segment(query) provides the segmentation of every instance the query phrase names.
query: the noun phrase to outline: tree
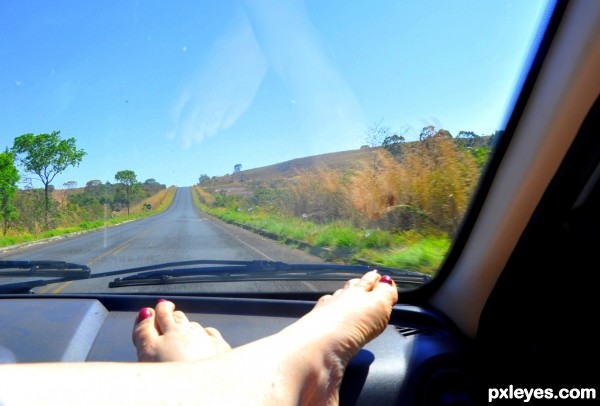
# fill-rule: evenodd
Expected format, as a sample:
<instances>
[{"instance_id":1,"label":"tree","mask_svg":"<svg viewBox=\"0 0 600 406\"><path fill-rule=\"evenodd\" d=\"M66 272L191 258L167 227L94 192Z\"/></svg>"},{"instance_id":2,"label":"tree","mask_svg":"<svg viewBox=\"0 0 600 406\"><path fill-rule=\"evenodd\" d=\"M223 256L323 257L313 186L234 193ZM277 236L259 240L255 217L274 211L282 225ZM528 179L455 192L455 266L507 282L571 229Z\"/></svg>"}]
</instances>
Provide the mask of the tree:
<instances>
[{"instance_id":1,"label":"tree","mask_svg":"<svg viewBox=\"0 0 600 406\"><path fill-rule=\"evenodd\" d=\"M98 180L91 180L86 183L85 189L92 189L99 188L101 185L102 187L102 181Z\"/></svg>"},{"instance_id":2,"label":"tree","mask_svg":"<svg viewBox=\"0 0 600 406\"><path fill-rule=\"evenodd\" d=\"M405 136L395 134L386 137L383 141L382 146L389 152L396 157L400 157L402 155L403 145L405 141Z\"/></svg>"},{"instance_id":3,"label":"tree","mask_svg":"<svg viewBox=\"0 0 600 406\"><path fill-rule=\"evenodd\" d=\"M162 184L161 184L153 178L150 178L146 180L141 184L140 185L140 191L141 191L145 194L145 198L153 195L157 193L161 190L166 188L166 185Z\"/></svg>"},{"instance_id":4,"label":"tree","mask_svg":"<svg viewBox=\"0 0 600 406\"><path fill-rule=\"evenodd\" d=\"M77 188L78 185L76 181L68 181L62 184L65 189L72 189Z\"/></svg>"},{"instance_id":5,"label":"tree","mask_svg":"<svg viewBox=\"0 0 600 406\"><path fill-rule=\"evenodd\" d=\"M421 131L419 135L419 140L421 141L425 141L431 138L433 138L436 133L435 127L433 125L429 125L429 126L424 127Z\"/></svg>"},{"instance_id":6,"label":"tree","mask_svg":"<svg viewBox=\"0 0 600 406\"><path fill-rule=\"evenodd\" d=\"M64 183L63 184L64 191L63 196L63 203L68 202L69 196L71 190L77 188L78 185L76 181L68 181Z\"/></svg>"},{"instance_id":7,"label":"tree","mask_svg":"<svg viewBox=\"0 0 600 406\"><path fill-rule=\"evenodd\" d=\"M127 208L127 214L130 215L130 202L131 198L137 191L139 187L139 183L136 176L135 172L131 170L123 170L116 173L115 180L119 183L121 188L125 195L126 204Z\"/></svg>"},{"instance_id":8,"label":"tree","mask_svg":"<svg viewBox=\"0 0 600 406\"><path fill-rule=\"evenodd\" d=\"M54 131L48 135L46 133L35 135L31 133L25 134L15 138L12 150L18 160L24 167L26 171L36 174L44 185L44 223L46 230L48 227L48 217L50 209L49 186L57 174L61 173L70 166L78 166L86 154L85 151L76 148L76 140L73 138L61 139L60 135L60 131Z\"/></svg>"},{"instance_id":9,"label":"tree","mask_svg":"<svg viewBox=\"0 0 600 406\"><path fill-rule=\"evenodd\" d=\"M210 178L207 174L203 174L199 176L198 180L198 184L201 185L207 184L210 182Z\"/></svg>"},{"instance_id":10,"label":"tree","mask_svg":"<svg viewBox=\"0 0 600 406\"><path fill-rule=\"evenodd\" d=\"M18 188L17 183L20 178L18 171L14 164L14 153L7 151L0 153L0 218L2 219L3 227L3 235L6 235L10 221L14 219L16 215L15 209L12 203Z\"/></svg>"},{"instance_id":11,"label":"tree","mask_svg":"<svg viewBox=\"0 0 600 406\"><path fill-rule=\"evenodd\" d=\"M241 171L242 165L243 164L238 164L234 165L234 172L232 173L239 173Z\"/></svg>"},{"instance_id":12,"label":"tree","mask_svg":"<svg viewBox=\"0 0 600 406\"><path fill-rule=\"evenodd\" d=\"M477 146L477 142L480 137L480 136L472 131L461 131L457 134L456 139L460 141L464 147L471 148Z\"/></svg>"}]
</instances>

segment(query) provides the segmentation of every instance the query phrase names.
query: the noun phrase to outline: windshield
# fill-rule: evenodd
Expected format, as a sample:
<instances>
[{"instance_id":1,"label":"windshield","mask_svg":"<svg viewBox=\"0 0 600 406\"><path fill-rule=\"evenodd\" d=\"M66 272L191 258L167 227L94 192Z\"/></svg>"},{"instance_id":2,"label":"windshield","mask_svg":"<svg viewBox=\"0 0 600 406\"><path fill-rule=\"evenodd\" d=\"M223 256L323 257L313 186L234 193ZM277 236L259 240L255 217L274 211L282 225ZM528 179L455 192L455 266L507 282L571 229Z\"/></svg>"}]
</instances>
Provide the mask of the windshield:
<instances>
[{"instance_id":1,"label":"windshield","mask_svg":"<svg viewBox=\"0 0 600 406\"><path fill-rule=\"evenodd\" d=\"M430 2L388 1L199 1L37 2L24 0L0 3L0 148L0 262L0 284L38 293L83 292L201 292L207 289L270 292L331 291L334 282L372 267L387 269L401 288L414 289L434 278L453 241L512 108L549 9L547 1Z\"/></svg>"}]
</instances>

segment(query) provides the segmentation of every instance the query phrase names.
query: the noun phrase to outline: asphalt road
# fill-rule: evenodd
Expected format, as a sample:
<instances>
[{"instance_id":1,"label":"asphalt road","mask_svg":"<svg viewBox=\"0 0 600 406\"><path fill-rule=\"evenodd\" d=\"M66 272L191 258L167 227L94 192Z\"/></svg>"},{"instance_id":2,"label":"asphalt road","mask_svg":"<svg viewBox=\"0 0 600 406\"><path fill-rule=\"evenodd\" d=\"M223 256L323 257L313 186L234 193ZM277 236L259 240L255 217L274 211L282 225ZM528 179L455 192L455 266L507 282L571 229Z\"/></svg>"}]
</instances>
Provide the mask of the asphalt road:
<instances>
[{"instance_id":1,"label":"asphalt road","mask_svg":"<svg viewBox=\"0 0 600 406\"><path fill-rule=\"evenodd\" d=\"M172 204L165 212L146 218L76 236L20 247L0 253L0 260L59 260L89 265L93 273L104 272L162 263L200 259L229 260L272 260L290 263L317 263L323 260L266 238L218 220L200 211L194 206L190 188L178 188L175 198ZM87 280L84 289L82 282L55 284L35 289L40 293L78 292L87 291L92 292L106 286L107 281L102 278Z\"/></svg>"}]
</instances>

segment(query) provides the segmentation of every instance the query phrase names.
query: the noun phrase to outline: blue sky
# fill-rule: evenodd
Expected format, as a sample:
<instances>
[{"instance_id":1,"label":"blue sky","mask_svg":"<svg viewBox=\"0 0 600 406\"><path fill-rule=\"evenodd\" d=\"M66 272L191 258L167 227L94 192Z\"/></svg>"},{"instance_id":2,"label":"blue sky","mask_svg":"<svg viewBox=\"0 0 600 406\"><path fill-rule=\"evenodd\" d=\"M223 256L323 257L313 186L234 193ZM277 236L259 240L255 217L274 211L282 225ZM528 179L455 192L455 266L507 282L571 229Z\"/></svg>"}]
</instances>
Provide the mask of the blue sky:
<instances>
[{"instance_id":1,"label":"blue sky","mask_svg":"<svg viewBox=\"0 0 600 406\"><path fill-rule=\"evenodd\" d=\"M0 2L0 148L11 147L13 138L25 133L48 133L58 129L64 138L74 137L87 154L81 165L58 175L53 183L57 188L69 180L83 186L91 179L114 182L114 173L125 168L135 171L140 181L152 178L167 185L192 186L202 173L211 176L231 173L235 163L249 169L309 155L357 148L366 143L366 129L378 123L393 130L406 130L408 139L414 139L422 127L431 124L457 134L461 129L487 135L501 128L547 5L539 0L442 1L327 1L323 0L289 1L220 0L210 1L43 1L13 0Z\"/></svg>"}]
</instances>

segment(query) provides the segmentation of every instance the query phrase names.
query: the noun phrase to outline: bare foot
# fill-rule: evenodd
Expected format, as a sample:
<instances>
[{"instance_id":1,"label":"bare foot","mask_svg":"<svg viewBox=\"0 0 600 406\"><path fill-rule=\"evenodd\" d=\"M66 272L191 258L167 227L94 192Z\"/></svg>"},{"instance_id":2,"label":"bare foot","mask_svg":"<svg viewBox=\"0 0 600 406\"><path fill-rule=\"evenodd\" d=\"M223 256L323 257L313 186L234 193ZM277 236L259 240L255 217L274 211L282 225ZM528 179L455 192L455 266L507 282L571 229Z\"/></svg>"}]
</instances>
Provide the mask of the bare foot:
<instances>
[{"instance_id":1,"label":"bare foot","mask_svg":"<svg viewBox=\"0 0 600 406\"><path fill-rule=\"evenodd\" d=\"M199 376L206 385L189 394L190 398L205 399L209 404L218 401L224 404L246 402L251 398L255 404L308 405L335 405L339 403L339 390L347 365L362 347L382 332L387 326L392 309L398 298L397 288L392 280L373 271L367 273L361 278L348 281L344 287L333 294L322 297L311 311L297 321L276 334L247 344L232 350L216 330L205 328L188 320L183 313L175 311L172 302L160 302L155 313L152 309L142 310L134 327L133 339L138 351L138 359L145 361L204 360L199 363L181 364L178 368L191 368L184 376L196 382ZM237 382L237 391L228 391L229 381Z\"/></svg>"},{"instance_id":2,"label":"bare foot","mask_svg":"<svg viewBox=\"0 0 600 406\"><path fill-rule=\"evenodd\" d=\"M183 312L175 310L175 305L169 301L159 301L155 309L145 308L141 310L134 324L132 335L133 342L136 348L139 361L190 361L203 359L228 352L232 349L216 329L209 327L205 328L195 322L190 322Z\"/></svg>"},{"instance_id":3,"label":"bare foot","mask_svg":"<svg viewBox=\"0 0 600 406\"><path fill-rule=\"evenodd\" d=\"M381 333L387 326L393 306L398 300L397 288L391 278L379 275L376 271L366 273L362 278L348 281L344 288L321 298L313 310L281 332L289 341L311 343L311 358L323 363L317 370L316 382L306 386L312 388L311 393L303 393L304 404L325 404L330 405L339 403L339 390L345 370L349 362L363 346Z\"/></svg>"}]
</instances>

